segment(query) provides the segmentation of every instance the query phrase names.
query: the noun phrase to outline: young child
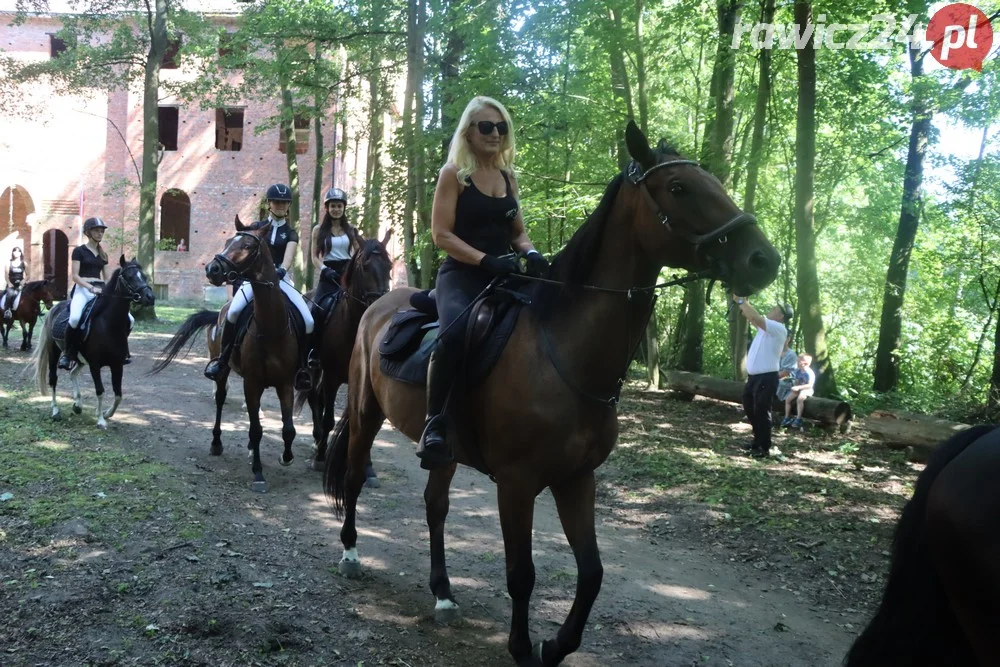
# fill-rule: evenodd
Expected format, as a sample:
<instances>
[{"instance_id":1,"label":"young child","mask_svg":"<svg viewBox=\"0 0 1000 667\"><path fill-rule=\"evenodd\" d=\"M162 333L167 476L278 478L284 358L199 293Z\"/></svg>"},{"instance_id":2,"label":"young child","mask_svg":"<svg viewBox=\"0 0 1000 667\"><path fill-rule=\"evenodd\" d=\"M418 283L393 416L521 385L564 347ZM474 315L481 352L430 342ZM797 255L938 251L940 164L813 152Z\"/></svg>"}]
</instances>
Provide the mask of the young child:
<instances>
[{"instance_id":1,"label":"young child","mask_svg":"<svg viewBox=\"0 0 1000 667\"><path fill-rule=\"evenodd\" d=\"M813 357L804 353L798 356L798 367L793 374L795 382L785 400L785 417L780 424L784 427L800 428L805 399L814 394L815 374L810 365ZM790 415L792 402L797 402L797 415L794 419Z\"/></svg>"}]
</instances>

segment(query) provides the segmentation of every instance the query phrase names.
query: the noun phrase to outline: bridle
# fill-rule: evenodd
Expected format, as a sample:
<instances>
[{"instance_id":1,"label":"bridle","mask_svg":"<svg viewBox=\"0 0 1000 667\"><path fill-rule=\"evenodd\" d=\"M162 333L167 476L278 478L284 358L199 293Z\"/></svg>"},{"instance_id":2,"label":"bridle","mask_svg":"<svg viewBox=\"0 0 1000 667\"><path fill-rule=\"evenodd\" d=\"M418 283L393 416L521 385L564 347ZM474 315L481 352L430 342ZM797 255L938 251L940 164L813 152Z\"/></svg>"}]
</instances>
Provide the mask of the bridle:
<instances>
[{"instance_id":1,"label":"bridle","mask_svg":"<svg viewBox=\"0 0 1000 667\"><path fill-rule=\"evenodd\" d=\"M138 265L132 264L122 268L119 274L119 278L115 282L114 290L110 293L113 297L126 299L138 304L142 298L142 291L150 287L144 280L141 288L133 288L128 279L128 271L133 270L141 276L141 270ZM125 292L121 293L123 285Z\"/></svg>"},{"instance_id":2,"label":"bridle","mask_svg":"<svg viewBox=\"0 0 1000 667\"><path fill-rule=\"evenodd\" d=\"M362 304L365 308L369 307L372 303L386 294L389 290L366 290L360 297L347 291L345 293L347 297ZM375 255L376 251L374 250L359 258L357 267L352 269L352 276L356 272L359 280L363 285L366 272L365 268L368 261L371 257Z\"/></svg>"},{"instance_id":3,"label":"bridle","mask_svg":"<svg viewBox=\"0 0 1000 667\"><path fill-rule=\"evenodd\" d=\"M239 266L222 253L215 254L214 260L220 263L225 271L224 282L230 284L240 280L268 287L275 286L272 282L255 280L245 274L258 264L262 256L262 247L263 241L255 234L245 231L237 231L234 238L242 236L253 240L255 243L246 259Z\"/></svg>"},{"instance_id":4,"label":"bridle","mask_svg":"<svg viewBox=\"0 0 1000 667\"><path fill-rule=\"evenodd\" d=\"M678 159L659 163L644 171L638 161L632 161L626 171L626 178L633 185L639 188L643 196L650 208L669 233L679 237L694 246L696 253L702 251L704 247L713 242L723 245L727 243L729 234L743 227L758 224L755 217L742 211L719 228L704 234L694 234L685 229L674 226L669 217L652 196L645 182L648 177L658 170L680 166L691 166L702 168L698 161Z\"/></svg>"}]
</instances>

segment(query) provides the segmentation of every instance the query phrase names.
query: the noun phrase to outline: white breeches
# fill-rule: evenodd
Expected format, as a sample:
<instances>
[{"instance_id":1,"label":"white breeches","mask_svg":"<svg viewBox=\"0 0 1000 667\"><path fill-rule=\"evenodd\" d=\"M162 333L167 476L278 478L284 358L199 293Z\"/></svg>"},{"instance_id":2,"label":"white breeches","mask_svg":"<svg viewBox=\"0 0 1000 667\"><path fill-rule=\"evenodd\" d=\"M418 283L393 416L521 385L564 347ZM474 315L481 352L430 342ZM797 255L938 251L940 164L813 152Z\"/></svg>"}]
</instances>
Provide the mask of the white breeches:
<instances>
[{"instance_id":1,"label":"white breeches","mask_svg":"<svg viewBox=\"0 0 1000 667\"><path fill-rule=\"evenodd\" d=\"M77 285L73 291L73 295L70 305L69 326L77 329L86 304L98 296L91 292ZM134 324L134 318L129 312L129 330L131 330Z\"/></svg>"},{"instance_id":2,"label":"white breeches","mask_svg":"<svg viewBox=\"0 0 1000 667\"><path fill-rule=\"evenodd\" d=\"M279 282L280 289L290 300L300 313L304 321L306 334L313 333L314 321L310 311L304 299L286 278ZM233 298L226 316L228 322L235 323L243 309L253 300L252 287L249 282L244 282Z\"/></svg>"}]
</instances>

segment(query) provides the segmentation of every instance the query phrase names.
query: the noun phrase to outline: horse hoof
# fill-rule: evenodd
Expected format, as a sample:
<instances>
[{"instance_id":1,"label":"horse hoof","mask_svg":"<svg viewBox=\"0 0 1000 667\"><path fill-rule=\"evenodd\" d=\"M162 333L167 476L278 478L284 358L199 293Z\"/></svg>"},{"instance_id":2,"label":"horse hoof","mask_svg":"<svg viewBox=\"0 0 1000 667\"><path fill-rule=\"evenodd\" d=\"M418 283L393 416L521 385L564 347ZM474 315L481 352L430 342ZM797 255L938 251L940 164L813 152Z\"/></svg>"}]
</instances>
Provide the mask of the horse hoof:
<instances>
[{"instance_id":1,"label":"horse hoof","mask_svg":"<svg viewBox=\"0 0 1000 667\"><path fill-rule=\"evenodd\" d=\"M252 492L259 493L263 494L267 492L267 485L266 481L261 480L259 481L254 481L250 483L249 487Z\"/></svg>"},{"instance_id":2,"label":"horse hoof","mask_svg":"<svg viewBox=\"0 0 1000 667\"><path fill-rule=\"evenodd\" d=\"M53 412L52 416L51 414L51 419L54 421L61 421L63 417L62 416L61 412L56 411L58 412Z\"/></svg>"},{"instance_id":3,"label":"horse hoof","mask_svg":"<svg viewBox=\"0 0 1000 667\"><path fill-rule=\"evenodd\" d=\"M437 600L434 614L436 623L444 625L448 625L460 619L461 617L461 611L459 605L453 601L447 600Z\"/></svg>"},{"instance_id":4,"label":"horse hoof","mask_svg":"<svg viewBox=\"0 0 1000 667\"><path fill-rule=\"evenodd\" d=\"M107 430L108 426L106 422L104 421L100 421L97 423L97 427L102 430Z\"/></svg>"},{"instance_id":5,"label":"horse hoof","mask_svg":"<svg viewBox=\"0 0 1000 667\"><path fill-rule=\"evenodd\" d=\"M223 446L220 444L212 444L210 448L210 456L221 456L223 452Z\"/></svg>"},{"instance_id":6,"label":"horse hoof","mask_svg":"<svg viewBox=\"0 0 1000 667\"><path fill-rule=\"evenodd\" d=\"M283 454L279 457L279 464L284 467L287 467L293 464L294 457L286 461Z\"/></svg>"},{"instance_id":7,"label":"horse hoof","mask_svg":"<svg viewBox=\"0 0 1000 667\"><path fill-rule=\"evenodd\" d=\"M74 404L72 408L73 412L78 415L82 413L82 406Z\"/></svg>"},{"instance_id":8,"label":"horse hoof","mask_svg":"<svg viewBox=\"0 0 1000 667\"><path fill-rule=\"evenodd\" d=\"M380 482L377 477L371 476L366 478L364 485L364 487L372 489L380 487Z\"/></svg>"},{"instance_id":9,"label":"horse hoof","mask_svg":"<svg viewBox=\"0 0 1000 667\"><path fill-rule=\"evenodd\" d=\"M361 577L361 566L360 561L342 559L338 566L338 570L343 577L350 579L356 579Z\"/></svg>"},{"instance_id":10,"label":"horse hoof","mask_svg":"<svg viewBox=\"0 0 1000 667\"><path fill-rule=\"evenodd\" d=\"M323 472L325 469L325 465L326 463L324 459L316 459L314 458L309 460L309 466L311 470L319 472Z\"/></svg>"}]
</instances>

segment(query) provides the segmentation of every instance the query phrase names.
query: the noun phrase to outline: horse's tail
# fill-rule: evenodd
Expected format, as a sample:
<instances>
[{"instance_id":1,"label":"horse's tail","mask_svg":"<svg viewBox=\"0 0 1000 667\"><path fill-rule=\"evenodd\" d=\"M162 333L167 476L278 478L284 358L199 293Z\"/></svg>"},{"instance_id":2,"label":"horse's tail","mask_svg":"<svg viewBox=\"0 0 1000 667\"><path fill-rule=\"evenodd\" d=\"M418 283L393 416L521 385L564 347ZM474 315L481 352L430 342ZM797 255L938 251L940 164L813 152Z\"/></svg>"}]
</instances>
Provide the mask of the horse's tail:
<instances>
[{"instance_id":1,"label":"horse's tail","mask_svg":"<svg viewBox=\"0 0 1000 667\"><path fill-rule=\"evenodd\" d=\"M350 433L349 407L343 414L334 431L332 446L328 449L326 465L323 478L325 492L333 503L334 514L338 519L343 517L346 495L346 473L348 465L348 453Z\"/></svg>"},{"instance_id":2,"label":"horse's tail","mask_svg":"<svg viewBox=\"0 0 1000 667\"><path fill-rule=\"evenodd\" d=\"M187 318L161 352L162 357L146 375L156 374L165 369L176 357L186 345L190 348L193 343L191 339L200 331L217 323L219 315L218 311L201 310Z\"/></svg>"},{"instance_id":3,"label":"horse's tail","mask_svg":"<svg viewBox=\"0 0 1000 667\"><path fill-rule=\"evenodd\" d=\"M51 357L51 350L53 343L53 327L56 319L53 315L54 308L44 320L42 328L28 364L22 373L25 378L34 374L36 384L39 392L44 395L47 391L49 366Z\"/></svg>"},{"instance_id":4,"label":"horse's tail","mask_svg":"<svg viewBox=\"0 0 1000 667\"><path fill-rule=\"evenodd\" d=\"M890 570L881 604L869 624L853 644L844 661L846 667L873 667L922 663L924 659L934 664L948 664L935 661L935 649L940 650L942 635L953 631L957 642L961 632L953 615L947 611L948 605L944 590L932 564L925 531L928 499L931 487L941 471L971 444L997 426L991 424L971 427L955 435L937 447L917 480L913 497L905 506L895 532Z\"/></svg>"}]
</instances>

